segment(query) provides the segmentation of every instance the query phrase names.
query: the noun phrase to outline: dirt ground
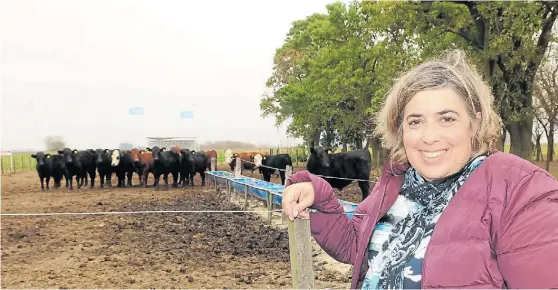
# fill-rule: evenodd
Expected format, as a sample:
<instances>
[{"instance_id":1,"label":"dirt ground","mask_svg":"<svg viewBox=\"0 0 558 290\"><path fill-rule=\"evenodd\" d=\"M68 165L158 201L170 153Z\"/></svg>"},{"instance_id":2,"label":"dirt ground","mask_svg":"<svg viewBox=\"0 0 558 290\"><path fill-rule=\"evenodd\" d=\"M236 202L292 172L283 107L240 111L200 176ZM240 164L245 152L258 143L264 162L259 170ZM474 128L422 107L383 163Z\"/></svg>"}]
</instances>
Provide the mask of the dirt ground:
<instances>
[{"instance_id":1,"label":"dirt ground","mask_svg":"<svg viewBox=\"0 0 558 290\"><path fill-rule=\"evenodd\" d=\"M1 217L1 287L6 288L245 288L291 288L291 282L287 229L267 226L261 215L253 213L166 213L162 214L89 215L74 216ZM226 202L224 191L216 192L213 187L201 187L201 179L196 175L194 188L155 191L154 188L137 188L83 189L79 192L62 189L41 192L36 171L2 176L2 213L49 212L78 212L168 210L241 210L238 206ZM330 269L327 260L315 258L314 265L317 288L349 288L350 276ZM347 195L340 195L341 199L358 202L360 198L360 190L356 184L342 191ZM280 183L279 179L275 178L271 182ZM132 182L137 185L137 175Z\"/></svg>"}]
</instances>

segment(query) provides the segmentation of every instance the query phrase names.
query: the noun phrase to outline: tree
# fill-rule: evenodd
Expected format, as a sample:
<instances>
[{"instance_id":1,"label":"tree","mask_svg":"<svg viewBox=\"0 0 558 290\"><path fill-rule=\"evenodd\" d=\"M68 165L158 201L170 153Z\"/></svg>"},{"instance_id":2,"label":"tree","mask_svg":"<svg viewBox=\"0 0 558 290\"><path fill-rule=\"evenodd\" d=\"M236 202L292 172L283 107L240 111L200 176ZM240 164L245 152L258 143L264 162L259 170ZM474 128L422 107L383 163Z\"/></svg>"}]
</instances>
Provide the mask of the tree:
<instances>
[{"instance_id":1,"label":"tree","mask_svg":"<svg viewBox=\"0 0 558 290\"><path fill-rule=\"evenodd\" d=\"M534 115L543 130L544 130L548 146L545 167L547 171L550 169L550 162L553 160L554 136L558 128L558 49L553 49L549 52L549 56L547 59L542 65L537 75L534 93Z\"/></svg>"},{"instance_id":2,"label":"tree","mask_svg":"<svg viewBox=\"0 0 558 290\"><path fill-rule=\"evenodd\" d=\"M267 85L273 89L273 93L265 97L260 104L264 116L275 115L277 124L281 124L288 119L292 120L287 131L297 137L303 137L319 144L322 132L326 143L342 142L345 149L349 143L355 148L362 148L363 140L367 140L367 146L376 145L381 150L380 142L371 142L374 125L371 121L394 77L407 66L412 66L412 46L413 38L404 31L413 31L405 25L407 17L414 12L408 4L375 2L354 2L349 5L334 3L327 6L328 15L315 14L304 20L294 22L284 45L276 52L274 72ZM392 14L381 14L390 10Z\"/></svg>"},{"instance_id":3,"label":"tree","mask_svg":"<svg viewBox=\"0 0 558 290\"><path fill-rule=\"evenodd\" d=\"M552 41L551 31L558 15L558 2L483 2L461 1L444 1L442 2L424 2L418 5L422 8L417 9L424 21L421 34L425 36L424 47L428 47L433 36L441 35L440 39L461 39L456 44L468 50L483 70L485 78L490 81L505 128L510 133L511 153L531 161L532 155L531 141L533 122L533 86L537 72L549 45Z\"/></svg>"},{"instance_id":4,"label":"tree","mask_svg":"<svg viewBox=\"0 0 558 290\"><path fill-rule=\"evenodd\" d=\"M63 150L66 146L64 139L62 136L47 136L44 141L45 143L46 151L50 152L54 152L59 150Z\"/></svg>"}]
</instances>

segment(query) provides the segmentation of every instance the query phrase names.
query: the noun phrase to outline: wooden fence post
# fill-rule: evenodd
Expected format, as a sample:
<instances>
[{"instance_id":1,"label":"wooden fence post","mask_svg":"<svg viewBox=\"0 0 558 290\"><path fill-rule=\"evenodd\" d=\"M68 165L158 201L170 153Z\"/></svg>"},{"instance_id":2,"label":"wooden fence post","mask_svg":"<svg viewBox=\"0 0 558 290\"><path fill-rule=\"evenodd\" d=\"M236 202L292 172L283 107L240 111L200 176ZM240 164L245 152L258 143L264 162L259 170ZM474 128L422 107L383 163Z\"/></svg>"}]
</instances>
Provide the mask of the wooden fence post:
<instances>
[{"instance_id":1,"label":"wooden fence post","mask_svg":"<svg viewBox=\"0 0 558 290\"><path fill-rule=\"evenodd\" d=\"M312 250L310 226L310 220L297 218L293 222L286 218L288 222L288 226L289 244L291 267L292 287L295 289L310 289L314 288L314 276L312 256Z\"/></svg>"},{"instance_id":2,"label":"wooden fence post","mask_svg":"<svg viewBox=\"0 0 558 290\"><path fill-rule=\"evenodd\" d=\"M237 176L237 178L241 176L241 166L242 166L240 157L237 157L236 160L235 168L234 169L234 174L236 178Z\"/></svg>"},{"instance_id":3,"label":"wooden fence post","mask_svg":"<svg viewBox=\"0 0 558 290\"><path fill-rule=\"evenodd\" d=\"M211 171L216 171L216 161L217 163L216 157L211 157Z\"/></svg>"},{"instance_id":4,"label":"wooden fence post","mask_svg":"<svg viewBox=\"0 0 558 290\"><path fill-rule=\"evenodd\" d=\"M248 185L245 185L244 188L244 194L245 192L244 201L244 210L247 210L248 208L248 194L249 188L248 190Z\"/></svg>"}]
</instances>

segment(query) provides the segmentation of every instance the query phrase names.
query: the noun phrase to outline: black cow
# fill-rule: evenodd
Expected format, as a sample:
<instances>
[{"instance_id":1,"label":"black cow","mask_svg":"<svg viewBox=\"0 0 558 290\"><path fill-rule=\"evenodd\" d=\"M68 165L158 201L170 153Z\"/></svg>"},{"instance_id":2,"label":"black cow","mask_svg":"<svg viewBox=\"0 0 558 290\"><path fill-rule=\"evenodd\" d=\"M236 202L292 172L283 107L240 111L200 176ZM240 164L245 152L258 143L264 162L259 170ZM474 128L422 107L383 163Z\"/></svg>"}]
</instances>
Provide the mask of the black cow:
<instances>
[{"instance_id":1,"label":"black cow","mask_svg":"<svg viewBox=\"0 0 558 290\"><path fill-rule=\"evenodd\" d=\"M115 149L111 151L111 164L112 170L116 173L118 181L117 187L121 188L126 186L132 187L132 178L133 174L136 170L133 163L133 160L130 153L124 150ZM127 186L125 181L125 180L126 176L128 179Z\"/></svg>"},{"instance_id":2,"label":"black cow","mask_svg":"<svg viewBox=\"0 0 558 290\"><path fill-rule=\"evenodd\" d=\"M254 159L257 167L259 165L259 171L263 176L265 182L270 182L271 176L276 170L269 167L280 169L284 170L278 170L281 178L281 184L285 185L285 170L287 165L292 168L292 162L291 158L289 154L281 154L265 156L258 154Z\"/></svg>"},{"instance_id":3,"label":"black cow","mask_svg":"<svg viewBox=\"0 0 558 290\"><path fill-rule=\"evenodd\" d=\"M104 188L105 179L107 184L110 188L112 186L111 181L112 172L114 171L111 165L111 150L107 149L95 149L95 161L99 175L100 183L100 188Z\"/></svg>"},{"instance_id":4,"label":"black cow","mask_svg":"<svg viewBox=\"0 0 558 290\"><path fill-rule=\"evenodd\" d=\"M369 180L371 165L371 156L368 149L363 149L340 153L331 154L332 149L327 149L315 148L311 145L309 158L306 167L309 172L314 174L326 176L354 179ZM332 178L324 178L332 187L340 190L352 182L351 180ZM368 196L370 186L369 181L358 181L362 194L363 201Z\"/></svg>"},{"instance_id":5,"label":"black cow","mask_svg":"<svg viewBox=\"0 0 558 290\"><path fill-rule=\"evenodd\" d=\"M146 148L146 150L152 152L154 169L155 185L156 189L159 190L159 178L162 173L165 184L168 190L168 175L170 172L173 176L173 182L172 187L178 187L177 182L179 170L180 162L180 154L170 150L166 151L166 147L159 148L157 145L152 148Z\"/></svg>"},{"instance_id":6,"label":"black cow","mask_svg":"<svg viewBox=\"0 0 558 290\"><path fill-rule=\"evenodd\" d=\"M49 184L52 173L53 168L52 167L52 162L51 155L49 154L45 154L42 152L37 152L36 154L32 154L31 157L35 159L36 159L37 163L36 164L36 168L41 184L41 190L45 191L44 182L46 178L46 189L49 190Z\"/></svg>"},{"instance_id":7,"label":"black cow","mask_svg":"<svg viewBox=\"0 0 558 290\"><path fill-rule=\"evenodd\" d=\"M91 150L82 151L78 151L77 149L72 150L68 148L64 148L64 149L57 152L63 156L66 165L65 172L66 177L70 182L69 190L73 190L73 183L72 176L76 175L76 180L78 187L78 191L84 185L84 181L88 173L91 180L90 188L93 188L96 174L95 154L91 152Z\"/></svg>"},{"instance_id":8,"label":"black cow","mask_svg":"<svg viewBox=\"0 0 558 290\"><path fill-rule=\"evenodd\" d=\"M65 163L63 155L59 155L57 154L52 156L51 155L52 165L52 176L54 180L54 187L56 188L60 188L61 184L62 177L66 177L65 173ZM68 187L68 179L66 178L66 187Z\"/></svg>"},{"instance_id":9,"label":"black cow","mask_svg":"<svg viewBox=\"0 0 558 290\"><path fill-rule=\"evenodd\" d=\"M181 156L180 171L180 183L182 184L182 188L189 184L194 187L193 179L195 174L195 159L194 157L195 151L187 149L181 149L180 152Z\"/></svg>"},{"instance_id":10,"label":"black cow","mask_svg":"<svg viewBox=\"0 0 558 290\"><path fill-rule=\"evenodd\" d=\"M193 185L193 178L195 175L195 173L199 173L201 177L202 181L202 186L205 186L205 171L207 167L207 162L208 158L204 153L200 152L196 152L194 150L190 151L192 152L194 159L194 172L191 177L192 187Z\"/></svg>"}]
</instances>

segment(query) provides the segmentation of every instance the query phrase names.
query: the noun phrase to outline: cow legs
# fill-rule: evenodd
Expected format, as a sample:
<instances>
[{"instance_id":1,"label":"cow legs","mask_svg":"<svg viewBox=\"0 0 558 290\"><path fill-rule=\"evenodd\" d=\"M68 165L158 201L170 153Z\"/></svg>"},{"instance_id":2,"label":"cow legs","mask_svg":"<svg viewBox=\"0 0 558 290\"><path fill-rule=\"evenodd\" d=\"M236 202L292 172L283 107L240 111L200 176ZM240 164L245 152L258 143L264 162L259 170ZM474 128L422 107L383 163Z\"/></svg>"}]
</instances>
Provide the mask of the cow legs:
<instances>
[{"instance_id":1,"label":"cow legs","mask_svg":"<svg viewBox=\"0 0 558 290\"><path fill-rule=\"evenodd\" d=\"M178 186L178 182L177 184L179 172L172 172L173 180L172 188L173 186L173 188L177 188Z\"/></svg>"},{"instance_id":2,"label":"cow legs","mask_svg":"<svg viewBox=\"0 0 558 290\"><path fill-rule=\"evenodd\" d=\"M92 189L93 189L95 184L95 180L96 174L94 169L93 171L89 171L89 175L91 180L90 187ZM87 173L86 175L86 181L87 179Z\"/></svg>"},{"instance_id":3,"label":"cow legs","mask_svg":"<svg viewBox=\"0 0 558 290\"><path fill-rule=\"evenodd\" d=\"M362 192L362 200L363 200L369 195L370 185L368 181L359 181L359 186Z\"/></svg>"},{"instance_id":4,"label":"cow legs","mask_svg":"<svg viewBox=\"0 0 558 290\"><path fill-rule=\"evenodd\" d=\"M285 185L285 173L286 175L285 171L280 170L279 173L281 180L281 184L284 185Z\"/></svg>"},{"instance_id":5,"label":"cow legs","mask_svg":"<svg viewBox=\"0 0 558 290\"><path fill-rule=\"evenodd\" d=\"M133 187L132 180L133 175L133 171L130 171L126 173L127 177L128 183L127 181L127 186L132 187Z\"/></svg>"},{"instance_id":6,"label":"cow legs","mask_svg":"<svg viewBox=\"0 0 558 290\"><path fill-rule=\"evenodd\" d=\"M46 190L50 190L49 185L50 180L50 176L47 176L46 179Z\"/></svg>"},{"instance_id":7,"label":"cow legs","mask_svg":"<svg viewBox=\"0 0 558 290\"><path fill-rule=\"evenodd\" d=\"M46 190L44 188L44 177L42 176L38 177L40 178L41 188L42 191Z\"/></svg>"},{"instance_id":8,"label":"cow legs","mask_svg":"<svg viewBox=\"0 0 558 290\"><path fill-rule=\"evenodd\" d=\"M88 185L88 181L87 174L86 174L83 176L84 182L82 182L82 186L86 186Z\"/></svg>"},{"instance_id":9,"label":"cow legs","mask_svg":"<svg viewBox=\"0 0 558 290\"><path fill-rule=\"evenodd\" d=\"M104 171L102 174L101 172L103 171L99 172L99 178L100 188L103 189L104 187L105 179L105 175Z\"/></svg>"},{"instance_id":10,"label":"cow legs","mask_svg":"<svg viewBox=\"0 0 558 290\"><path fill-rule=\"evenodd\" d=\"M154 185L157 191L158 189L159 191L159 181L161 173L154 173Z\"/></svg>"},{"instance_id":11,"label":"cow legs","mask_svg":"<svg viewBox=\"0 0 558 290\"><path fill-rule=\"evenodd\" d=\"M169 188L168 177L169 173L167 172L166 171L163 175L163 177L166 189L168 190Z\"/></svg>"},{"instance_id":12,"label":"cow legs","mask_svg":"<svg viewBox=\"0 0 558 290\"><path fill-rule=\"evenodd\" d=\"M202 179L202 186L205 186L205 171L202 170L200 173L200 175Z\"/></svg>"}]
</instances>

